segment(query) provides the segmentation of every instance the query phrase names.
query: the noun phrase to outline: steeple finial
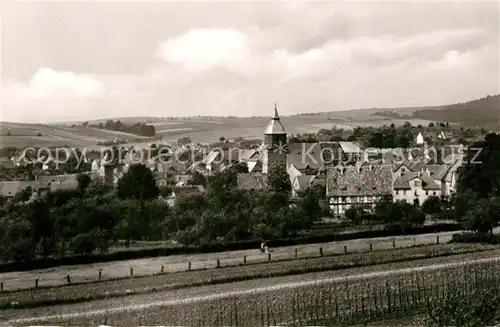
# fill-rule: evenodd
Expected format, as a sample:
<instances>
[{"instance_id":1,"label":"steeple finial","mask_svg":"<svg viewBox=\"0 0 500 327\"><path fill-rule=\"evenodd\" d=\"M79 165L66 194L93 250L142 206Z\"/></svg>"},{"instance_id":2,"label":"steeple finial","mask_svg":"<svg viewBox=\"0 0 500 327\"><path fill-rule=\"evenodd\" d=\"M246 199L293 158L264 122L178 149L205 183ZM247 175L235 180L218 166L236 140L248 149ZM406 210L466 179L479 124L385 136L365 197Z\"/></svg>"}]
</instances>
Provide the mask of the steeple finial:
<instances>
[{"instance_id":1,"label":"steeple finial","mask_svg":"<svg viewBox=\"0 0 500 327\"><path fill-rule=\"evenodd\" d=\"M274 114L272 118L274 120L278 120L280 119L277 109L277 105L275 100L274 105Z\"/></svg>"}]
</instances>

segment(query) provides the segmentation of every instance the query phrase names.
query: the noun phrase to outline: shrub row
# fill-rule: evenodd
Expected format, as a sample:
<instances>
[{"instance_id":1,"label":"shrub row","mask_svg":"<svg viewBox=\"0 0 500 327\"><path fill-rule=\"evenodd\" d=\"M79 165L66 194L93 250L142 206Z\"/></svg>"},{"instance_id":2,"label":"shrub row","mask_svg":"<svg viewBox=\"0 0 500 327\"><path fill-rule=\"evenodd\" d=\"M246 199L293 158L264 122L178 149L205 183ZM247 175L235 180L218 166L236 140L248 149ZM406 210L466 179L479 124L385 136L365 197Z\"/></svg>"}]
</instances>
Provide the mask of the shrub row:
<instances>
[{"instance_id":1,"label":"shrub row","mask_svg":"<svg viewBox=\"0 0 500 327\"><path fill-rule=\"evenodd\" d=\"M218 243L206 244L195 247L158 247L146 249L141 249L125 250L107 254L98 254L78 256L66 257L58 259L50 258L17 263L13 262L0 264L0 273L16 271L25 271L39 269L45 269L63 265L76 265L115 261L140 259L145 258L184 254L209 253L254 249L259 248L262 240L250 240L241 242L227 243ZM351 240L371 238L433 233L453 231L458 231L462 229L461 224L437 224L428 226L416 227L412 227L404 229L396 228L391 228L380 230L335 233L320 235L312 235L298 238L270 240L266 243L271 247L277 247Z\"/></svg>"},{"instance_id":2,"label":"shrub row","mask_svg":"<svg viewBox=\"0 0 500 327\"><path fill-rule=\"evenodd\" d=\"M456 243L474 243L493 244L495 245L500 244L500 235L487 233L471 232L464 232L462 233L453 234L451 242Z\"/></svg>"}]
</instances>

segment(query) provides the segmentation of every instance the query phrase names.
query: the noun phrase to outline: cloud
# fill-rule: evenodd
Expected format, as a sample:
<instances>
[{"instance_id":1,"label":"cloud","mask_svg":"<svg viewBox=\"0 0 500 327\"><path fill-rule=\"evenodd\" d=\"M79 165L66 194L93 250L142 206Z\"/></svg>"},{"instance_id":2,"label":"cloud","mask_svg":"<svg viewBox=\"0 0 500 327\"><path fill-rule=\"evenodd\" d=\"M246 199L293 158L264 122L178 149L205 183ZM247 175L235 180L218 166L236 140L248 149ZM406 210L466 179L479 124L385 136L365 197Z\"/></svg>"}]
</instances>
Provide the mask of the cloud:
<instances>
[{"instance_id":1,"label":"cloud","mask_svg":"<svg viewBox=\"0 0 500 327\"><path fill-rule=\"evenodd\" d=\"M190 71L204 71L218 65L224 64L228 65L235 64L244 60L248 52L247 43L247 36L243 33L234 30L224 29L192 29L188 33L164 41L160 46L157 52L157 56L169 63L182 65L186 69Z\"/></svg>"},{"instance_id":2,"label":"cloud","mask_svg":"<svg viewBox=\"0 0 500 327\"><path fill-rule=\"evenodd\" d=\"M100 96L105 92L104 84L98 80L88 76L79 75L72 72L61 72L45 67L41 67L31 78L27 85L16 85L7 89L7 92L13 92L29 98L45 98L49 97L66 98L77 97L75 98L96 97Z\"/></svg>"}]
</instances>

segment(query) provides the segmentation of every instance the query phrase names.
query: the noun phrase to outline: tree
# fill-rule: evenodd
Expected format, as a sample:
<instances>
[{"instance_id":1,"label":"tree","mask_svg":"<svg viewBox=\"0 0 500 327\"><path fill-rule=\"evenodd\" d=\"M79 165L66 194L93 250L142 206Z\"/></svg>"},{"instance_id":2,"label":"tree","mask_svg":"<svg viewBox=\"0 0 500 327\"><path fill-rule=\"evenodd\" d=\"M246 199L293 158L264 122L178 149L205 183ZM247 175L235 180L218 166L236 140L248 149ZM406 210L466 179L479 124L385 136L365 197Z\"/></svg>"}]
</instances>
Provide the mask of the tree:
<instances>
[{"instance_id":1,"label":"tree","mask_svg":"<svg viewBox=\"0 0 500 327\"><path fill-rule=\"evenodd\" d=\"M77 176L78 188L82 194L83 193L84 193L87 188L91 183L92 181L91 177L87 174L80 174Z\"/></svg>"},{"instance_id":2,"label":"tree","mask_svg":"<svg viewBox=\"0 0 500 327\"><path fill-rule=\"evenodd\" d=\"M189 185L202 185L205 187L207 184L207 180L205 176L199 172L197 171L195 171L191 176L187 183Z\"/></svg>"},{"instance_id":3,"label":"tree","mask_svg":"<svg viewBox=\"0 0 500 327\"><path fill-rule=\"evenodd\" d=\"M184 145L192 143L192 140L188 137L183 137L179 139L178 138L177 143L179 145Z\"/></svg>"},{"instance_id":4,"label":"tree","mask_svg":"<svg viewBox=\"0 0 500 327\"><path fill-rule=\"evenodd\" d=\"M345 213L346 218L353 222L357 224L362 223L367 220L370 220L372 216L370 210L367 206L361 205L353 205L346 210Z\"/></svg>"},{"instance_id":5,"label":"tree","mask_svg":"<svg viewBox=\"0 0 500 327\"><path fill-rule=\"evenodd\" d=\"M474 143L468 150L465 157L466 162L464 166L460 168L459 173L457 192L463 193L469 190L477 195L478 197L483 198L491 196L500 195L500 164L500 135L492 133L486 136L484 141Z\"/></svg>"},{"instance_id":6,"label":"tree","mask_svg":"<svg viewBox=\"0 0 500 327\"><path fill-rule=\"evenodd\" d=\"M289 176L287 172L283 167L276 165L273 166L268 174L268 189L273 192L282 193L280 194L290 195L292 188Z\"/></svg>"},{"instance_id":7,"label":"tree","mask_svg":"<svg viewBox=\"0 0 500 327\"><path fill-rule=\"evenodd\" d=\"M424 214L433 215L441 212L441 201L439 197L435 196L429 196L422 204L422 205L421 209Z\"/></svg>"},{"instance_id":8,"label":"tree","mask_svg":"<svg viewBox=\"0 0 500 327\"><path fill-rule=\"evenodd\" d=\"M121 198L134 198L142 201L157 198L159 193L153 173L144 164L135 164L130 166L128 171L124 175L118 182L118 196Z\"/></svg>"}]
</instances>

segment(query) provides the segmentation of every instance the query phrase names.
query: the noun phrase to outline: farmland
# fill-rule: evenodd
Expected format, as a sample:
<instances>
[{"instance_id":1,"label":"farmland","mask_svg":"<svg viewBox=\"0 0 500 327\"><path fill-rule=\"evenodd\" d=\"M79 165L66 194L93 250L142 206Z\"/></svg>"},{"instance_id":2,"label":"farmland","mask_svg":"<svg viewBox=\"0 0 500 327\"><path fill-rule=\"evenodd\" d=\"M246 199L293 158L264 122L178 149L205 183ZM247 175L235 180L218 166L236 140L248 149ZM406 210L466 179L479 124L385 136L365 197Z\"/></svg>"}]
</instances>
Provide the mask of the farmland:
<instances>
[{"instance_id":1,"label":"farmland","mask_svg":"<svg viewBox=\"0 0 500 327\"><path fill-rule=\"evenodd\" d=\"M250 139L262 137L263 130L268 121L269 117L241 118L209 117L208 118L172 119L154 118L131 120L125 120L132 122L147 122L155 127L157 137L151 139L121 132L76 126L29 124L0 122L1 147L14 147L23 148L28 146L41 147L57 146L84 147L90 148L97 147L97 142L111 141L117 138L127 140L133 145L139 147L148 145L159 138L167 142L172 142L182 137L188 137L197 142L212 142L217 140L222 136L227 138L242 137ZM302 115L286 116L282 117L283 123L286 127L289 134L315 132L323 128L330 128L334 126L350 129L356 126L379 126L389 123L384 117L366 115L363 110L358 112L354 111L336 112L303 116ZM426 125L429 121L421 120L415 120L411 123ZM399 125L403 124L404 120L390 122ZM10 128L11 136L6 135Z\"/></svg>"},{"instance_id":2,"label":"farmland","mask_svg":"<svg viewBox=\"0 0 500 327\"><path fill-rule=\"evenodd\" d=\"M16 307L31 307L52 304L82 302L91 300L155 292L163 290L224 283L235 281L299 274L317 271L341 270L356 267L415 260L474 252L490 251L497 248L490 246L441 245L435 245L411 248L381 251L375 251L370 253L352 254L273 262L250 265L241 264L237 266L205 270L189 271L174 273L160 273L153 276L147 276L132 278L128 277L120 279L68 285L59 287L46 287L35 289L0 293L0 308L9 308L12 301L17 301Z\"/></svg>"},{"instance_id":3,"label":"farmland","mask_svg":"<svg viewBox=\"0 0 500 327\"><path fill-rule=\"evenodd\" d=\"M0 274L0 281L5 281L4 290L12 290L33 287L35 278L39 278L41 286L52 286L65 284L67 275L71 276L74 283L95 281L98 276L98 270L102 268L102 279L115 279L130 275L130 268L134 268L134 276L158 274L163 264L166 272L185 271L190 261L192 270L215 268L218 259L221 266L235 265L242 264L244 255L248 264L267 261L267 256L261 254L259 250L250 250L232 251L216 253L185 255L176 255L165 257L161 257L122 261L118 261L85 265L56 267L51 269L6 273ZM310 245L302 245L276 248L272 249L272 261L295 258L295 250L299 258L319 256L319 248L322 248L325 255L344 253L346 246L349 253L369 251L370 242L374 251L378 250L391 249L395 247L409 247L415 245L432 244L436 243L438 235L441 243L445 243L451 240L453 232L444 232L435 234L425 234L412 236L385 237L369 239L359 239L341 242L334 242Z\"/></svg>"},{"instance_id":4,"label":"farmland","mask_svg":"<svg viewBox=\"0 0 500 327\"><path fill-rule=\"evenodd\" d=\"M465 293L483 285L490 285L497 277L499 250L458 255L442 258L435 258L343 270L246 281L124 297L78 304L29 309L5 310L2 315L14 325L58 323L77 325L87 324L94 326L99 324L122 325L126 322L131 325L202 325L231 325L248 326L269 325L280 322L301 326L305 324L330 325L335 322L343 324L362 323L363 319L380 320L416 314L428 305L443 302L446 291L457 289Z\"/></svg>"}]
</instances>

